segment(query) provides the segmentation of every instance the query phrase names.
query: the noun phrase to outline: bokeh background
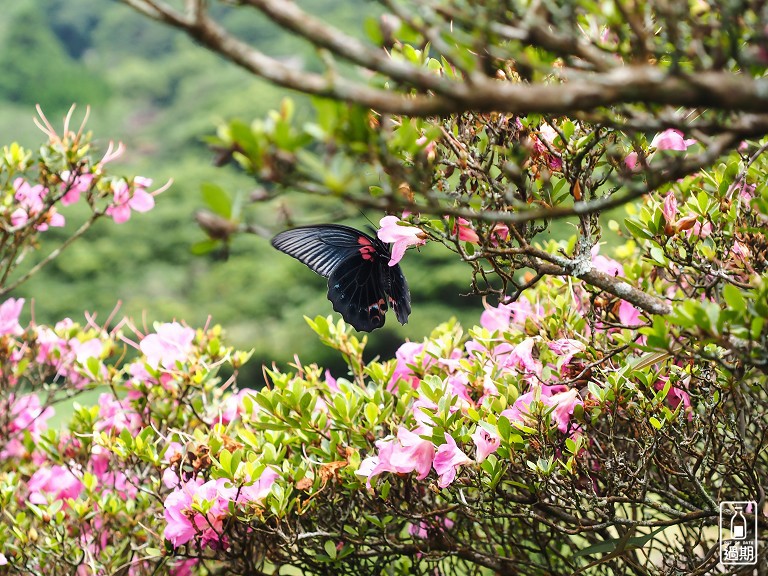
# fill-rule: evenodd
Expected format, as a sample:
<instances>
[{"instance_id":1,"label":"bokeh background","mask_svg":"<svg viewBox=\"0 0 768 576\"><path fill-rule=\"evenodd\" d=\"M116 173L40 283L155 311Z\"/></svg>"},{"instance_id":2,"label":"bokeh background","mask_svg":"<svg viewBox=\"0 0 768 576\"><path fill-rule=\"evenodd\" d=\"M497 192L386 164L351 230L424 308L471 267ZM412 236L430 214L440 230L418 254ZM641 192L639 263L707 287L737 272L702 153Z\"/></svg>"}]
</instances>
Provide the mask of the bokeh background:
<instances>
[{"instance_id":1,"label":"bokeh background","mask_svg":"<svg viewBox=\"0 0 768 576\"><path fill-rule=\"evenodd\" d=\"M52 323L66 317L82 322L84 311L94 312L103 321L120 301L120 315L132 316L137 326L150 326L155 321L183 320L193 327L205 324L209 316L225 328L230 343L255 353L242 383L259 386L262 364L286 366L298 351L304 363L315 362L338 371L343 366L335 352L322 346L302 318L333 312L326 298L326 282L296 261L272 249L267 238L243 234L234 239L228 259L193 254L191 247L206 237L193 220L195 211L203 207L201 185L213 181L244 201L259 184L232 166L217 168L205 140L225 121L236 117L249 122L278 107L285 96L295 99L299 118L308 118L308 100L267 84L194 44L180 33L140 16L112 0L17 0L4 6L0 27L0 143L18 142L36 147L43 139L32 120L38 103L56 127L72 103L77 103L76 120L81 118L87 103L91 108L89 124L103 150L109 139L122 140L129 150L111 169L127 175L138 174L153 178L158 186L172 177L175 184L160 196L155 211L135 215L124 225L102 221L45 270L12 294L34 302L24 310L40 323ZM409 324L402 328L389 313L386 327L369 336L368 355L389 357L405 339L419 340L439 323L455 316L466 325L476 322L482 309L480 298L461 296L469 291L470 271L444 248L434 245L407 254L401 265L412 289L413 311ZM312 68L320 66L313 48L277 29L251 10L218 8L229 27L270 54L297 60ZM279 215L289 211L297 224L337 221L339 205L321 204L296 194L247 209L247 219L276 233L284 227ZM349 0L312 0L301 5L353 34L361 35L365 18L377 17L377 5ZM66 212L67 228L45 232L40 256L75 229L83 215L73 206ZM346 223L362 227L367 223L360 214ZM366 213L376 223L384 214Z\"/></svg>"}]
</instances>

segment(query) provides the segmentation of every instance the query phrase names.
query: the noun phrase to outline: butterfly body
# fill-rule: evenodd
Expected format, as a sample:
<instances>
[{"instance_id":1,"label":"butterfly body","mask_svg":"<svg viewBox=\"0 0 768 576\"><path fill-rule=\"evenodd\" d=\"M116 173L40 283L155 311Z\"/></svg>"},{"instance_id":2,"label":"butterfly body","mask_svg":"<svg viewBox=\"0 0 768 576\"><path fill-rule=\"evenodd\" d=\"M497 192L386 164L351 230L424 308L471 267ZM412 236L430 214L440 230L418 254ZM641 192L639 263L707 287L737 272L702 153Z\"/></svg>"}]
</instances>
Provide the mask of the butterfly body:
<instances>
[{"instance_id":1,"label":"butterfly body","mask_svg":"<svg viewBox=\"0 0 768 576\"><path fill-rule=\"evenodd\" d=\"M298 227L278 234L272 240L272 246L297 259L314 271L328 279L328 298L337 312L357 330L369 332L384 325L386 312L391 305L400 324L405 324L411 311L410 294L407 283L399 265L389 266L390 254L389 246L377 238L348 226L332 224Z\"/></svg>"}]
</instances>

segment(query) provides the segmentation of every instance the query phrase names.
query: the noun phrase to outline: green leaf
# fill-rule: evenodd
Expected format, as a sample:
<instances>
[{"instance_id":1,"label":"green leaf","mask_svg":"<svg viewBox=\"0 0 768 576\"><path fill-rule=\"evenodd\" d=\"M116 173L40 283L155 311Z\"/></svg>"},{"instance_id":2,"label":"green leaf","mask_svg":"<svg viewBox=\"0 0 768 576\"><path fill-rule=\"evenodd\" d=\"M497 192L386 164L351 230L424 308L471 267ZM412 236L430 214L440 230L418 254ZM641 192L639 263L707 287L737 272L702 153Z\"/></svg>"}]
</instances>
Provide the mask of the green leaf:
<instances>
[{"instance_id":1,"label":"green leaf","mask_svg":"<svg viewBox=\"0 0 768 576\"><path fill-rule=\"evenodd\" d=\"M221 241L209 238L195 243L190 246L190 251L193 255L200 256L211 253L215 250L221 245Z\"/></svg>"},{"instance_id":2,"label":"green leaf","mask_svg":"<svg viewBox=\"0 0 768 576\"><path fill-rule=\"evenodd\" d=\"M221 187L210 182L206 182L201 185L203 199L208 207L216 214L230 220L232 216L232 202L228 193Z\"/></svg>"},{"instance_id":3,"label":"green leaf","mask_svg":"<svg viewBox=\"0 0 768 576\"><path fill-rule=\"evenodd\" d=\"M744 313L747 309L747 303L742 293L738 288L731 284L726 284L723 289L723 297L729 308L738 313Z\"/></svg>"}]
</instances>

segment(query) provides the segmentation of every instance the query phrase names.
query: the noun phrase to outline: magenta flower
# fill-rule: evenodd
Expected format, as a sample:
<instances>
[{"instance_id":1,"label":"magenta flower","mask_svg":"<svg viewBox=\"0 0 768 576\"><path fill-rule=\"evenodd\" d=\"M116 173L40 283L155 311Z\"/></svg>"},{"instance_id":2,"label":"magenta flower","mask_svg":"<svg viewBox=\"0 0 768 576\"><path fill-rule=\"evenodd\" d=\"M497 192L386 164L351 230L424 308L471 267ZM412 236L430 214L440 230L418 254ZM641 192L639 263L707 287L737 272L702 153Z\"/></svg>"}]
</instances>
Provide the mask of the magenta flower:
<instances>
[{"instance_id":1,"label":"magenta flower","mask_svg":"<svg viewBox=\"0 0 768 576\"><path fill-rule=\"evenodd\" d=\"M434 445L429 441L421 438L417 433L424 432L424 428L418 428L413 432L401 427L398 431L397 438L377 441L378 455L366 458L361 464L356 474L368 477L367 485L370 489L372 478L384 472L392 472L400 474L406 474L417 471L419 481L427 476L431 468L435 451Z\"/></svg>"},{"instance_id":2,"label":"magenta flower","mask_svg":"<svg viewBox=\"0 0 768 576\"><path fill-rule=\"evenodd\" d=\"M458 447L452 436L446 432L445 435L446 443L438 447L437 452L434 458L433 466L439 477L437 485L441 488L445 488L451 484L455 479L458 467L464 465L472 463L472 460L462 451Z\"/></svg>"},{"instance_id":3,"label":"magenta flower","mask_svg":"<svg viewBox=\"0 0 768 576\"><path fill-rule=\"evenodd\" d=\"M550 349L551 350L560 357L557 363L564 370L571 360L574 355L585 350L586 346L583 342L576 340L566 338L548 342L547 344Z\"/></svg>"},{"instance_id":4,"label":"magenta flower","mask_svg":"<svg viewBox=\"0 0 768 576\"><path fill-rule=\"evenodd\" d=\"M164 516L167 522L163 535L177 548L193 539L197 533L201 532L201 546L217 546L220 542L220 534L229 510L229 503L234 500L237 494L237 488L226 479L221 478L201 484L199 480L191 480L175 490L166 499L164 505ZM203 505L208 512L204 515L193 508L193 504Z\"/></svg>"},{"instance_id":5,"label":"magenta flower","mask_svg":"<svg viewBox=\"0 0 768 576\"><path fill-rule=\"evenodd\" d=\"M662 208L662 213L664 217L667 222L673 224L676 220L676 216L678 212L678 207L677 200L673 192L671 191L665 196Z\"/></svg>"},{"instance_id":6,"label":"magenta flower","mask_svg":"<svg viewBox=\"0 0 768 576\"><path fill-rule=\"evenodd\" d=\"M139 212L146 212L152 209L155 204L153 196L144 189L151 183L151 180L145 178L137 177L134 180L134 189L132 194L128 184L124 181L117 181L112 183L113 197L113 204L107 207L106 213L113 218L114 222L119 224L130 220L131 210Z\"/></svg>"},{"instance_id":7,"label":"magenta flower","mask_svg":"<svg viewBox=\"0 0 768 576\"><path fill-rule=\"evenodd\" d=\"M5 335L10 335L17 336L22 334L23 330L18 321L25 301L25 299L21 298L17 299L11 298L0 304L0 336Z\"/></svg>"},{"instance_id":8,"label":"magenta flower","mask_svg":"<svg viewBox=\"0 0 768 576\"><path fill-rule=\"evenodd\" d=\"M425 370L434 364L434 360L431 356L423 354L424 350L424 343L406 342L400 346L396 352L396 365L389 383L388 390L393 390L400 378L409 383L416 389L420 380L411 367L423 367Z\"/></svg>"},{"instance_id":9,"label":"magenta flower","mask_svg":"<svg viewBox=\"0 0 768 576\"><path fill-rule=\"evenodd\" d=\"M75 172L65 171L61 173L61 185L62 189L66 191L61 200L62 205L67 206L75 203L79 200L81 193L87 192L96 176L91 173L80 174Z\"/></svg>"},{"instance_id":10,"label":"magenta flower","mask_svg":"<svg viewBox=\"0 0 768 576\"><path fill-rule=\"evenodd\" d=\"M260 477L253 483L247 486L241 487L237 502L241 503L250 502L261 503L269 493L274 483L279 476L277 472L271 468L267 468L262 473Z\"/></svg>"},{"instance_id":11,"label":"magenta flower","mask_svg":"<svg viewBox=\"0 0 768 576\"><path fill-rule=\"evenodd\" d=\"M620 263L613 259L599 254L600 247L598 243L591 249L592 259L592 264L594 268L611 276L624 276L624 271L623 267Z\"/></svg>"},{"instance_id":12,"label":"magenta flower","mask_svg":"<svg viewBox=\"0 0 768 576\"><path fill-rule=\"evenodd\" d=\"M583 402L579 396L577 389L573 388L550 396L542 396L542 400L546 405L554 408L551 414L552 420L558 425L558 429L563 433L567 432L570 424L570 420L576 405L583 405Z\"/></svg>"},{"instance_id":13,"label":"magenta flower","mask_svg":"<svg viewBox=\"0 0 768 576\"><path fill-rule=\"evenodd\" d=\"M497 450L500 445L500 439L497 435L490 432L480 425L477 425L475 432L471 435L476 447L476 455L475 460L479 463L483 462L489 455Z\"/></svg>"},{"instance_id":14,"label":"magenta flower","mask_svg":"<svg viewBox=\"0 0 768 576\"><path fill-rule=\"evenodd\" d=\"M389 266L395 266L403 257L406 249L411 246L423 245L426 241L423 233L419 228L410 225L404 222L395 216L385 216L380 221L380 228L377 233L378 238L383 242L392 243L392 249L391 257L389 261Z\"/></svg>"},{"instance_id":15,"label":"magenta flower","mask_svg":"<svg viewBox=\"0 0 768 576\"><path fill-rule=\"evenodd\" d=\"M19 177L14 181L13 185L15 192L15 198L23 208L25 208L28 214L36 214L42 211L44 207L43 199L49 190L39 184L31 187L28 182Z\"/></svg>"},{"instance_id":16,"label":"magenta flower","mask_svg":"<svg viewBox=\"0 0 768 576\"><path fill-rule=\"evenodd\" d=\"M457 232L456 228L458 227L458 237L460 241L465 241L474 244L478 244L480 239L475 230L473 230L469 221L463 218L457 218L453 233L456 234Z\"/></svg>"},{"instance_id":17,"label":"magenta flower","mask_svg":"<svg viewBox=\"0 0 768 576\"><path fill-rule=\"evenodd\" d=\"M183 326L177 322L160 324L156 329L156 334L149 334L140 341L140 349L145 354L147 363L156 370L161 364L164 369L174 369L177 362L183 362L187 360L191 351L195 333L193 329Z\"/></svg>"},{"instance_id":18,"label":"magenta flower","mask_svg":"<svg viewBox=\"0 0 768 576\"><path fill-rule=\"evenodd\" d=\"M28 501L39 505L46 504L50 501L78 497L84 488L79 479L67 468L57 465L50 467L42 465L26 483L30 493Z\"/></svg>"},{"instance_id":19,"label":"magenta flower","mask_svg":"<svg viewBox=\"0 0 768 576\"><path fill-rule=\"evenodd\" d=\"M658 150L672 150L683 151L692 145L698 142L694 139L685 139L682 132L674 128L670 128L656 135L650 145Z\"/></svg>"},{"instance_id":20,"label":"magenta flower","mask_svg":"<svg viewBox=\"0 0 768 576\"><path fill-rule=\"evenodd\" d=\"M539 401L546 407L554 407L551 413L551 419L558 425L558 429L562 432L566 432L575 406L583 404L576 389L570 389L563 385L550 386L539 385ZM536 398L536 387L532 387L528 392L518 397L513 406L505 410L500 414L506 417L512 422L524 422L531 417L530 405Z\"/></svg>"},{"instance_id":21,"label":"magenta flower","mask_svg":"<svg viewBox=\"0 0 768 576\"><path fill-rule=\"evenodd\" d=\"M99 419L94 426L95 431L107 430L119 434L123 429L127 429L132 433L138 432L141 428L141 419L140 415L126 404L126 402L115 398L111 393L102 393L99 397Z\"/></svg>"},{"instance_id":22,"label":"magenta flower","mask_svg":"<svg viewBox=\"0 0 768 576\"><path fill-rule=\"evenodd\" d=\"M530 374L541 375L542 370L542 366L541 362L533 357L533 353L535 340L532 336L524 340L513 349L506 359L505 365L516 367L521 373Z\"/></svg>"},{"instance_id":23,"label":"magenta flower","mask_svg":"<svg viewBox=\"0 0 768 576\"><path fill-rule=\"evenodd\" d=\"M619 306L618 316L620 323L626 326L636 326L640 324L640 311L635 306L624 300L622 300Z\"/></svg>"}]
</instances>

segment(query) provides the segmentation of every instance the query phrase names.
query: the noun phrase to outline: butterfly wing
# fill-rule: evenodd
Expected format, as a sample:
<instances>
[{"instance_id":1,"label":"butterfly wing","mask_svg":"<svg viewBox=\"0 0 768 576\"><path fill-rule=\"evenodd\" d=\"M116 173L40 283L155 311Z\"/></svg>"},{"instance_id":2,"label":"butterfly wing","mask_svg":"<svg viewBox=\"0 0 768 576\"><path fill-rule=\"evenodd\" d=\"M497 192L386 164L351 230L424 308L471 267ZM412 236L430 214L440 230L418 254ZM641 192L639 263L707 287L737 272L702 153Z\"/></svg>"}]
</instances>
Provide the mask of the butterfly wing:
<instances>
[{"instance_id":1,"label":"butterfly wing","mask_svg":"<svg viewBox=\"0 0 768 576\"><path fill-rule=\"evenodd\" d=\"M278 234L271 240L274 247L297 259L319 274L328 278L328 298L337 312L358 331L369 332L384 325L386 311L391 304L399 323L406 324L411 311L410 294L407 283L399 265L389 267L390 252L388 246L377 239L353 228L341 225L328 224L323 225L298 227Z\"/></svg>"},{"instance_id":2,"label":"butterfly wing","mask_svg":"<svg viewBox=\"0 0 768 576\"><path fill-rule=\"evenodd\" d=\"M387 302L382 275L381 260L376 258L364 259L358 255L353 255L339 264L331 274L328 281L328 299L332 302L334 310L340 313L346 322L352 325L356 330L369 332L384 325L387 308Z\"/></svg>"},{"instance_id":3,"label":"butterfly wing","mask_svg":"<svg viewBox=\"0 0 768 576\"><path fill-rule=\"evenodd\" d=\"M372 260L375 253L374 240L366 234L353 228L341 225L323 225L298 227L278 234L271 241L272 245L279 250L297 259L322 276L327 277L344 261L356 254L361 260Z\"/></svg>"},{"instance_id":4,"label":"butterfly wing","mask_svg":"<svg viewBox=\"0 0 768 576\"><path fill-rule=\"evenodd\" d=\"M389 275L386 291L388 301L394 311L398 321L403 325L407 323L411 310L411 301L410 294L407 282L401 269L399 264L388 269Z\"/></svg>"}]
</instances>

